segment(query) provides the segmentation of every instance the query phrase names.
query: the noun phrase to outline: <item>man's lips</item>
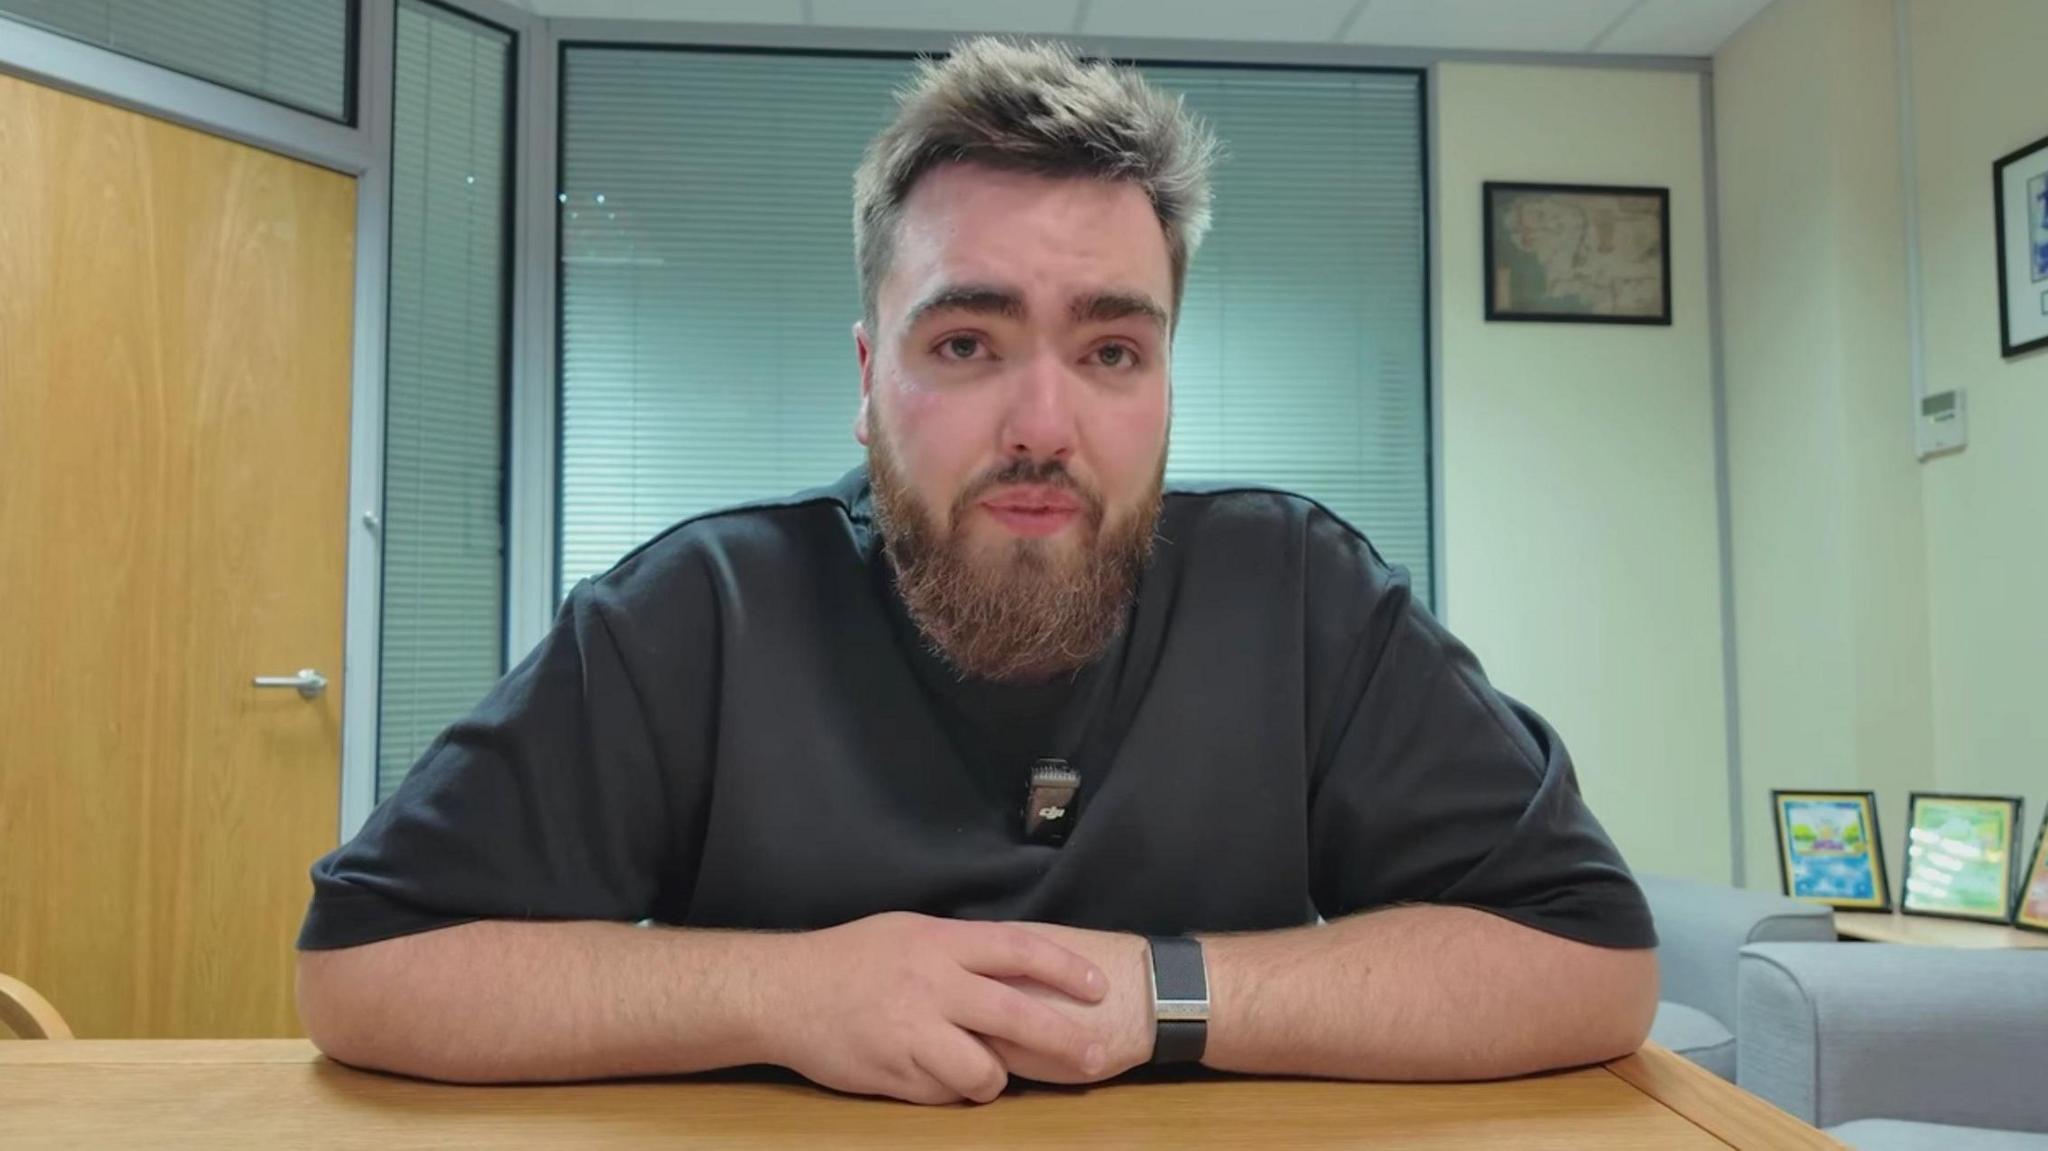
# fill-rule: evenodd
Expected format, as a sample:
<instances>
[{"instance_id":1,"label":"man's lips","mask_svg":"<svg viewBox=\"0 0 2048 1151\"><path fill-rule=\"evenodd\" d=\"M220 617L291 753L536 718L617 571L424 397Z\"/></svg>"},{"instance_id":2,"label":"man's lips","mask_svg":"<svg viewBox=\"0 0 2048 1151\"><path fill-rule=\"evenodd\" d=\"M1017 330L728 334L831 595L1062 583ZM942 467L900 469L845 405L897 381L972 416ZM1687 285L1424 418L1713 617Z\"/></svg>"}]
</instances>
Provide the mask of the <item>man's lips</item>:
<instances>
[{"instance_id":1,"label":"man's lips","mask_svg":"<svg viewBox=\"0 0 2048 1151\"><path fill-rule=\"evenodd\" d=\"M1070 492L1057 488L1024 487L1005 489L979 501L981 507L1013 534L1030 537L1040 537L1054 534L1078 518L1082 510L1082 503Z\"/></svg>"},{"instance_id":2,"label":"man's lips","mask_svg":"<svg viewBox=\"0 0 2048 1151\"><path fill-rule=\"evenodd\" d=\"M1060 488L1042 487L1010 487L984 498L981 502L989 508L1009 511L1046 513L1079 511L1081 504L1072 493Z\"/></svg>"}]
</instances>

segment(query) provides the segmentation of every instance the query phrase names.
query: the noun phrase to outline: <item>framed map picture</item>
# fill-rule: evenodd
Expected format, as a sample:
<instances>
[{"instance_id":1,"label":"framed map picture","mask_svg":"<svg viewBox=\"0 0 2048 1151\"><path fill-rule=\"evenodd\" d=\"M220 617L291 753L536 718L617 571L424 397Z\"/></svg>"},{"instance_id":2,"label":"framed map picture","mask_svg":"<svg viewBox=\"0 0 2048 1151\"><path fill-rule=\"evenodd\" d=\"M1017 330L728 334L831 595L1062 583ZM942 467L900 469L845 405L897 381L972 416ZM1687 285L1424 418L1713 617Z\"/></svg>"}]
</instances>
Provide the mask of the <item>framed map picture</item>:
<instances>
[{"instance_id":1,"label":"framed map picture","mask_svg":"<svg viewBox=\"0 0 2048 1151\"><path fill-rule=\"evenodd\" d=\"M1889 911L1891 906L1874 794L1870 792L1772 791L1783 890L1786 895L1843 909Z\"/></svg>"},{"instance_id":2,"label":"framed map picture","mask_svg":"<svg viewBox=\"0 0 2048 1151\"><path fill-rule=\"evenodd\" d=\"M1483 232L1485 271L1485 313L1487 320L1671 325L1671 274L1669 258L1669 191L1655 188L1487 182L1483 188Z\"/></svg>"},{"instance_id":3,"label":"framed map picture","mask_svg":"<svg viewBox=\"0 0 2048 1151\"><path fill-rule=\"evenodd\" d=\"M1910 797L1908 843L1900 904L1903 912L2004 923L2011 917L2013 880L2017 869L2016 846L2021 800L2011 797L1942 794L1913 792Z\"/></svg>"},{"instance_id":4,"label":"framed map picture","mask_svg":"<svg viewBox=\"0 0 2048 1151\"><path fill-rule=\"evenodd\" d=\"M2048 346L2048 137L1995 161L1993 173L2002 355L2009 357Z\"/></svg>"},{"instance_id":5,"label":"framed map picture","mask_svg":"<svg viewBox=\"0 0 2048 1151\"><path fill-rule=\"evenodd\" d=\"M2014 925L2024 929L2048 932L2048 815L2044 818L2022 879L2014 915Z\"/></svg>"}]
</instances>

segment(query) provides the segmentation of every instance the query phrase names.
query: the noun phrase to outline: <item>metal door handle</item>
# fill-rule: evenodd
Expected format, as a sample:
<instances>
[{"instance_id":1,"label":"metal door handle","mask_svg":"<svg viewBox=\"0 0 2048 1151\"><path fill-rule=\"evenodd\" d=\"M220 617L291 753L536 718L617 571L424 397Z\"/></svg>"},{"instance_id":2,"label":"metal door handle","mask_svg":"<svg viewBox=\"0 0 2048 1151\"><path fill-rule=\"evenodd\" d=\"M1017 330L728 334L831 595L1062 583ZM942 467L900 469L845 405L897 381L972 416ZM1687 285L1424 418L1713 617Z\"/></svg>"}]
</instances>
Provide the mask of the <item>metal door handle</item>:
<instances>
[{"instance_id":1,"label":"metal door handle","mask_svg":"<svg viewBox=\"0 0 2048 1151\"><path fill-rule=\"evenodd\" d=\"M294 677L274 677L258 676L253 679L254 686L260 688L294 688L304 698L310 700L319 697L327 686L327 679L315 669L301 669Z\"/></svg>"}]
</instances>

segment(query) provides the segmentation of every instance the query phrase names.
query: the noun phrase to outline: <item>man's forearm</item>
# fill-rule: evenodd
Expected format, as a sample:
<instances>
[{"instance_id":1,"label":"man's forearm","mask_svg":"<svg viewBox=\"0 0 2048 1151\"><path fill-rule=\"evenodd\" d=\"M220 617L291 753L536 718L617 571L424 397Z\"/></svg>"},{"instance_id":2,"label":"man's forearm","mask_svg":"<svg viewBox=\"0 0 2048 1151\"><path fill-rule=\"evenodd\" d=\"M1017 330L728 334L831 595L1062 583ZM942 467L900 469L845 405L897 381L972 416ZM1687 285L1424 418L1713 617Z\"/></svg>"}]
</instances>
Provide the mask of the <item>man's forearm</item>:
<instances>
[{"instance_id":1,"label":"man's forearm","mask_svg":"<svg viewBox=\"0 0 2048 1151\"><path fill-rule=\"evenodd\" d=\"M1294 1074L1374 1080L1435 1080L1495 1078L1616 1058L1640 1046L1655 1010L1657 978L1654 952L1612 950L1576 943L1467 908L1415 905L1364 915L1320 927L1205 939L1213 1006L1205 1064L1216 1069L1255 1074Z\"/></svg>"},{"instance_id":2,"label":"man's forearm","mask_svg":"<svg viewBox=\"0 0 2048 1151\"><path fill-rule=\"evenodd\" d=\"M768 1060L763 983L778 962L778 936L639 928L614 922L540 923L484 921L342 950L300 954L299 993L302 1018L317 1045L342 1062L429 1078L466 1082L570 1080L697 1071Z\"/></svg>"}]
</instances>

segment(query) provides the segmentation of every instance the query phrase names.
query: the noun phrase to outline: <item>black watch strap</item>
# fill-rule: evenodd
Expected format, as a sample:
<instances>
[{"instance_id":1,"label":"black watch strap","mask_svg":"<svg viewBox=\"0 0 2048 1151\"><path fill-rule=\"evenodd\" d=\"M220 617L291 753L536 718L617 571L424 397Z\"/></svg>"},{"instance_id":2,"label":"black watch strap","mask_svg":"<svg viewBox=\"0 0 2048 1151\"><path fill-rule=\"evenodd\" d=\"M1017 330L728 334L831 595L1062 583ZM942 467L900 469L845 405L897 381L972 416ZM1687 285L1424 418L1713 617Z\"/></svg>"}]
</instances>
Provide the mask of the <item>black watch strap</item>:
<instances>
[{"instance_id":1,"label":"black watch strap","mask_svg":"<svg viewBox=\"0 0 2048 1151\"><path fill-rule=\"evenodd\" d=\"M1209 1007L1209 995L1204 953L1199 940L1182 937L1151 937L1150 943L1153 995L1155 1010L1155 1047L1150 1062L1155 1065L1199 1063L1205 1054Z\"/></svg>"}]
</instances>

